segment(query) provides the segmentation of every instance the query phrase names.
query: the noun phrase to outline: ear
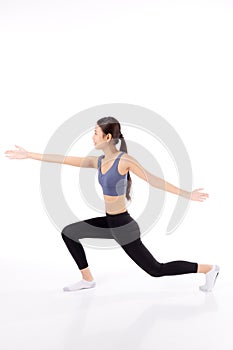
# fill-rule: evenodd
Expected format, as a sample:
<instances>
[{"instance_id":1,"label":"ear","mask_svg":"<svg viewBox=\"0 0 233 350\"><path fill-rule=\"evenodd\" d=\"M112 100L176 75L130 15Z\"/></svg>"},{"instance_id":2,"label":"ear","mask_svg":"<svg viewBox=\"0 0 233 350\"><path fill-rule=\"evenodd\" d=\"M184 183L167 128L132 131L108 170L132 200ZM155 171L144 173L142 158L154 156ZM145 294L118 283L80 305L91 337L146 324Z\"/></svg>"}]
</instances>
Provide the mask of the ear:
<instances>
[{"instance_id":1,"label":"ear","mask_svg":"<svg viewBox=\"0 0 233 350\"><path fill-rule=\"evenodd\" d=\"M112 136L109 132L107 135L107 142L110 142L112 138Z\"/></svg>"}]
</instances>

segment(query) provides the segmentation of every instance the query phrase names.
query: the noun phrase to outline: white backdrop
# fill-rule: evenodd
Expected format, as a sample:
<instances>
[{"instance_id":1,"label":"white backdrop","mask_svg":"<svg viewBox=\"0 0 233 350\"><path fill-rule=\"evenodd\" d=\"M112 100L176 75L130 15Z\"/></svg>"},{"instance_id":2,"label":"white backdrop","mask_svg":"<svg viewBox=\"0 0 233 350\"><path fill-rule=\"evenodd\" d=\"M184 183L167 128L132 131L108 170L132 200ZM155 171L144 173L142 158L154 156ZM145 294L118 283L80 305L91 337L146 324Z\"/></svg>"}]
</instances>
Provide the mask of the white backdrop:
<instances>
[{"instance_id":1,"label":"white backdrop","mask_svg":"<svg viewBox=\"0 0 233 350\"><path fill-rule=\"evenodd\" d=\"M194 181L193 189L203 187L210 197L206 202L192 202L184 221L172 235L165 236L167 224L176 201L175 195L168 194L163 214L156 226L142 240L158 260L165 261L177 259L219 264L223 268L230 271L232 224L231 186L232 178L231 154L232 144L232 129L230 125L233 109L232 103L233 59L232 42L233 20L233 1L219 0L171 1L94 1L23 1L1 0L0 18L1 46L0 84L1 100L0 106L1 122L0 134L1 140L1 234L0 259L15 258L23 260L76 268L58 232L45 212L40 195L40 162L33 160L8 160L3 153L17 144L32 152L42 153L54 131L70 117L83 110L105 103L130 103L153 110L167 120L176 130L184 142L192 162ZM86 205L80 197L75 181L78 174L77 168L67 166L63 173L62 184L67 200L77 215L81 212L83 219L100 215ZM101 250L86 248L87 259L94 270L129 266L129 259L121 249ZM172 160L159 144L155 151L166 180L178 187L178 179ZM135 199L128 209L135 220L141 207L139 193L147 188L146 183L132 175ZM85 156L85 151L76 144L71 151L71 155ZM121 131L134 139L129 128ZM92 141L90 132L90 146Z\"/></svg>"}]
</instances>

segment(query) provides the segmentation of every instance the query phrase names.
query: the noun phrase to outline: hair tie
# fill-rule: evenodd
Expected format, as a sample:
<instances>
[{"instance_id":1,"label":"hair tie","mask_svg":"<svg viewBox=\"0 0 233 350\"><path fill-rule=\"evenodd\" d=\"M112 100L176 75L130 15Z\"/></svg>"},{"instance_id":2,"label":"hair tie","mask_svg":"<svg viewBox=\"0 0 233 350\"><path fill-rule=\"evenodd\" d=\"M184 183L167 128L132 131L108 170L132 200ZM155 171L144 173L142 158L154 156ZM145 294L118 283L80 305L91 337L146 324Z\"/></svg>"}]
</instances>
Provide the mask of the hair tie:
<instances>
[{"instance_id":1,"label":"hair tie","mask_svg":"<svg viewBox=\"0 0 233 350\"><path fill-rule=\"evenodd\" d=\"M122 132L119 137L120 139L123 138L124 138L122 134Z\"/></svg>"}]
</instances>

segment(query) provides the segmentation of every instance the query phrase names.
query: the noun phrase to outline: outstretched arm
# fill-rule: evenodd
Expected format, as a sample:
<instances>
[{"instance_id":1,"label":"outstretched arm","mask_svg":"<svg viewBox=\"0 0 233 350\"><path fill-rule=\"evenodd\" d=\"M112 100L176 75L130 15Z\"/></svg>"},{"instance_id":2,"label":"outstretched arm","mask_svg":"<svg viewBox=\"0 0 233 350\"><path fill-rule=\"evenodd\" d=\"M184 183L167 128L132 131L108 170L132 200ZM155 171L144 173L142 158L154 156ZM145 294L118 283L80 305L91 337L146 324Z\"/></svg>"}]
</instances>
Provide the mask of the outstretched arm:
<instances>
[{"instance_id":1,"label":"outstretched arm","mask_svg":"<svg viewBox=\"0 0 233 350\"><path fill-rule=\"evenodd\" d=\"M139 177L150 184L152 186L159 189L190 199L196 201L202 201L209 197L210 196L206 193L202 193L198 191L203 190L203 188L196 189L191 192L183 190L175 186L161 178L158 177L152 174L148 171L133 157L127 154L125 158L124 159L124 164L127 170L132 172ZM123 157L122 160L123 162Z\"/></svg>"},{"instance_id":2,"label":"outstretched arm","mask_svg":"<svg viewBox=\"0 0 233 350\"><path fill-rule=\"evenodd\" d=\"M66 156L58 154L43 154L39 153L29 152L25 149L24 148L17 145L14 146L19 149L17 150L9 150L5 151L6 156L10 159L31 159L48 162L59 163L70 165L78 167L91 168L95 167L96 159L97 157L92 156L84 157Z\"/></svg>"}]
</instances>

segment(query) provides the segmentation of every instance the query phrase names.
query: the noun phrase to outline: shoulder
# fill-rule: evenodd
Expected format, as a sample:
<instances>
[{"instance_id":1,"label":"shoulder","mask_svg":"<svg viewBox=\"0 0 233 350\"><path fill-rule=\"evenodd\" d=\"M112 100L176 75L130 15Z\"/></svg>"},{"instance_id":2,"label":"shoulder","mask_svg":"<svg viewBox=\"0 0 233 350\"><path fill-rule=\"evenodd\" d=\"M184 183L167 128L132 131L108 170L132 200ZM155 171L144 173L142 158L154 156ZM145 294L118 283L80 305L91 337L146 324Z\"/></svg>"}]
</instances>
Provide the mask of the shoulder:
<instances>
[{"instance_id":1,"label":"shoulder","mask_svg":"<svg viewBox=\"0 0 233 350\"><path fill-rule=\"evenodd\" d=\"M144 179L146 174L147 177L149 173L141 164L140 164L136 158L132 156L127 153L126 153L121 157L122 159L122 168L126 171L130 171L134 173L136 175Z\"/></svg>"},{"instance_id":2,"label":"shoulder","mask_svg":"<svg viewBox=\"0 0 233 350\"><path fill-rule=\"evenodd\" d=\"M124 152L121 157L121 158L125 164L130 165L130 163L135 162L133 161L137 161L135 158L128 154L129 153Z\"/></svg>"},{"instance_id":3,"label":"shoulder","mask_svg":"<svg viewBox=\"0 0 233 350\"><path fill-rule=\"evenodd\" d=\"M136 159L132 156L125 152L124 151L124 155L123 153L121 157L120 160L121 158L121 163L122 169L129 171L133 169L133 165L140 166L140 165Z\"/></svg>"}]
</instances>

